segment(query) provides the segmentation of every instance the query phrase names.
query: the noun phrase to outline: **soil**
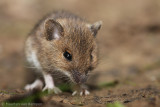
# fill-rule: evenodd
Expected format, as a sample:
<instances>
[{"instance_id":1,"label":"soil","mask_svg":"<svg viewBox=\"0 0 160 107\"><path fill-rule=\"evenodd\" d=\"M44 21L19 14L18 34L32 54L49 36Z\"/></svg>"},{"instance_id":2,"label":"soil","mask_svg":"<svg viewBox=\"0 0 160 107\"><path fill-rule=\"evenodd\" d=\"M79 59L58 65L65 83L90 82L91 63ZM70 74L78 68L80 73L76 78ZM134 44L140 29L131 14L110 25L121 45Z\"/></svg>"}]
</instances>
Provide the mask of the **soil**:
<instances>
[{"instance_id":1,"label":"soil","mask_svg":"<svg viewBox=\"0 0 160 107\"><path fill-rule=\"evenodd\" d=\"M51 11L61 9L68 10L81 16L84 16L93 23L95 21L102 20L103 24L102 28L98 34L97 39L99 46L99 65L92 73L87 83L91 93L89 96L72 96L70 92L64 92L58 95L53 94L45 96L35 101L40 102L38 106L47 106L68 107L72 106L95 107L105 107L109 104L113 104L118 101L121 104L127 107L160 107L160 19L160 2L157 0L137 0L131 1L125 0L121 1L113 0L89 0L85 1L81 0L62 0L62 3L58 0L51 1L47 0L43 1L37 1L13 0L15 1L6 0L4 1L0 1L0 102L8 101L16 99L15 97L22 98L34 94L26 92L23 88L27 84L26 80L27 67L24 62L23 48L25 39L27 35L31 30L37 21L44 15ZM27 77L29 80L32 77ZM100 84L106 84L101 86Z\"/></svg>"}]
</instances>

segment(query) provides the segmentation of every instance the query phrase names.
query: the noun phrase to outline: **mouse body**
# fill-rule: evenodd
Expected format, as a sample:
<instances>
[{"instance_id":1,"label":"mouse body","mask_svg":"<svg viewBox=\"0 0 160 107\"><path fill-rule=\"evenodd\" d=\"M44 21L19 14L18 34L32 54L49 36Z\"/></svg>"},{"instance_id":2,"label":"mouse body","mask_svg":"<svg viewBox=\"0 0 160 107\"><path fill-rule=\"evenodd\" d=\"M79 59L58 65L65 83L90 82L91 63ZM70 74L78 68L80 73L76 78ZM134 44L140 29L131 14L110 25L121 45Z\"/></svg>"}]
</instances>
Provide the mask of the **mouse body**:
<instances>
[{"instance_id":1,"label":"mouse body","mask_svg":"<svg viewBox=\"0 0 160 107\"><path fill-rule=\"evenodd\" d=\"M25 88L27 90L32 90L35 88L39 88L43 90L54 91L54 93L61 93L61 90L56 87L54 81L54 79L52 75L55 72L60 72L62 73L69 78L72 83L82 86L86 82L90 72L97 66L98 57L97 56L97 50L96 36L98 31L101 27L102 22L100 21L96 22L93 24L88 23L86 20L78 16L66 11L58 11L49 14L41 20L39 22L34 28L28 36L25 43L25 53L26 59L29 64L31 68L36 69L37 72L42 74L44 79L44 82L38 78L31 84L26 85ZM81 94L88 95L89 93L90 92L85 89L80 89L83 90L79 93ZM74 95L77 93L76 91L72 94Z\"/></svg>"}]
</instances>

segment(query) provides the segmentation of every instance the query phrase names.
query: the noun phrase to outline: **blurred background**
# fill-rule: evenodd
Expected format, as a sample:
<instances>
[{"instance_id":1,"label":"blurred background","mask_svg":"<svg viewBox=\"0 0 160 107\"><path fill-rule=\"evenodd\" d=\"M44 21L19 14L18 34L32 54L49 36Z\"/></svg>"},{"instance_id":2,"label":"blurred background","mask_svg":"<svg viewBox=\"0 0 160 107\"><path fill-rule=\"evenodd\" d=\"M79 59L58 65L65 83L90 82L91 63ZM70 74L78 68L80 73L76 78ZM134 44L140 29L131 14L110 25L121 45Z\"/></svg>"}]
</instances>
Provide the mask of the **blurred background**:
<instances>
[{"instance_id":1,"label":"blurred background","mask_svg":"<svg viewBox=\"0 0 160 107\"><path fill-rule=\"evenodd\" d=\"M23 46L27 35L38 21L45 15L53 11L60 10L68 10L78 15L87 19L92 23L101 20L103 21L102 29L99 32L97 38L99 45L99 57L100 61L98 66L93 73L101 75L101 76L97 78L98 82L112 81L117 80L122 82L126 80L136 84L137 88L139 86L153 84L160 86L160 0L0 0L0 89L8 89L23 88L25 84L24 80L25 76L25 66L23 62Z\"/></svg>"}]
</instances>

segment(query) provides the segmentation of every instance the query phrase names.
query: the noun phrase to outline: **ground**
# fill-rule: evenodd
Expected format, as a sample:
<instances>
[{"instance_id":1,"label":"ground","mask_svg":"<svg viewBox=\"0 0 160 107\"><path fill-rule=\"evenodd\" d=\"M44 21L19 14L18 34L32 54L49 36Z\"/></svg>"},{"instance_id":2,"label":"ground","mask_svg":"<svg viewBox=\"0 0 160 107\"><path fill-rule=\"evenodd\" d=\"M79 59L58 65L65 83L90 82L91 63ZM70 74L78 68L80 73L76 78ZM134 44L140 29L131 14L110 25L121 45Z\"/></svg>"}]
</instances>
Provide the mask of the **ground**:
<instances>
[{"instance_id":1,"label":"ground","mask_svg":"<svg viewBox=\"0 0 160 107\"><path fill-rule=\"evenodd\" d=\"M41 17L49 12L61 9L68 10L88 19L92 23L99 20L103 21L102 28L98 34L97 39L99 46L99 65L93 72L87 84L88 84L91 94L88 96L71 96L71 92L64 92L59 95L50 94L52 95L43 95L39 102L44 102L42 106L59 106L63 107L67 106L102 107L108 106L109 107L113 107L111 104L117 103L122 106L133 107L137 106L142 107L160 107L160 36L160 15L159 11L160 7L160 1L156 0L137 0L131 1L125 0L121 1L113 0L63 0L61 2L58 0L48 1L50 0L42 1L13 0L15 1L6 0L4 1L0 1L0 68L0 102L8 101L7 99L13 100L12 97L21 95L26 96L33 95L23 90L26 83L26 69L27 67L24 62L23 48L26 37L35 24Z\"/></svg>"}]
</instances>

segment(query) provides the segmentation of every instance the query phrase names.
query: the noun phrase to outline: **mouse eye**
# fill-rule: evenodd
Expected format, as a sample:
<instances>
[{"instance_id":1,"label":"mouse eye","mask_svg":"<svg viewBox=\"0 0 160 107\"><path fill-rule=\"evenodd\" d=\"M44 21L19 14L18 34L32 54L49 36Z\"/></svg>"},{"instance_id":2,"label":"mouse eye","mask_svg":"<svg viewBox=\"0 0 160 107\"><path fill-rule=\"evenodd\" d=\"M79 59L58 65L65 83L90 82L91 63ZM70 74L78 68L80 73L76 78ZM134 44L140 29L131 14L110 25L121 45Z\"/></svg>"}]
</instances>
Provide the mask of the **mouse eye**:
<instances>
[{"instance_id":1,"label":"mouse eye","mask_svg":"<svg viewBox=\"0 0 160 107\"><path fill-rule=\"evenodd\" d=\"M72 56L69 52L65 51L63 54L63 55L67 60L71 61L72 60Z\"/></svg>"}]
</instances>

